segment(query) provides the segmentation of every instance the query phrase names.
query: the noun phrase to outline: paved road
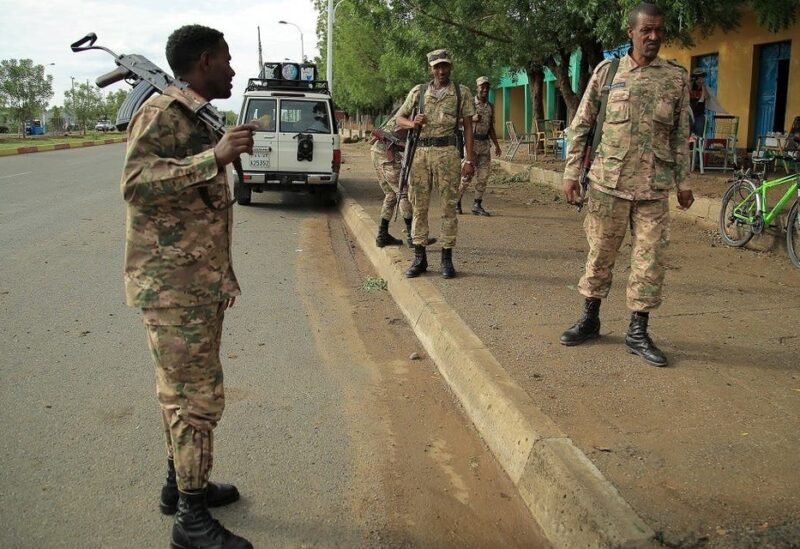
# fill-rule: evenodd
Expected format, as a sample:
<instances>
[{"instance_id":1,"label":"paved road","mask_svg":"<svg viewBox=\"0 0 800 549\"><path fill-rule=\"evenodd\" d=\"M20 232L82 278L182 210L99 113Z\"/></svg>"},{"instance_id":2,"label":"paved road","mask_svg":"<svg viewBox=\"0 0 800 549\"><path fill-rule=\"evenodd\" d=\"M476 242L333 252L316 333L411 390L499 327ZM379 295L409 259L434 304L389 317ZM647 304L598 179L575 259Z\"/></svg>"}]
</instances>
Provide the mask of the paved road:
<instances>
[{"instance_id":1,"label":"paved road","mask_svg":"<svg viewBox=\"0 0 800 549\"><path fill-rule=\"evenodd\" d=\"M544 546L542 537L510 483L461 414L430 360L409 361L408 356L420 347L385 292L369 293L360 288L371 269L347 236L337 214L299 197L278 198L255 195L255 207L237 208L234 263L245 293L227 318L223 346L228 406L217 433L214 478L236 482L243 493L242 502L214 513L223 523L262 546ZM121 279L124 209L117 187L124 145L0 158L0 392L0 485L0 544L4 547L148 547L165 545L171 522L157 513L155 503L164 460L151 363L137 312L124 306Z\"/></svg>"}]
</instances>

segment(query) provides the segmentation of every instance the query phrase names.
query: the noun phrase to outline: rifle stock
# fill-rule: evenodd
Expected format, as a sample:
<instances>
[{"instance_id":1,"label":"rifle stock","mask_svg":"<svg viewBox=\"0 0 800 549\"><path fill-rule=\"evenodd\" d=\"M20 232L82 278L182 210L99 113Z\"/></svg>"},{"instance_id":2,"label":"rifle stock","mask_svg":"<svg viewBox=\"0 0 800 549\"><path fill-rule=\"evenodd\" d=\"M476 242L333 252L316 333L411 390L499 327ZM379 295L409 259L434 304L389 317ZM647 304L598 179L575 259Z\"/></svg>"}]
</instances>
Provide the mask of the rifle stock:
<instances>
[{"instance_id":1,"label":"rifle stock","mask_svg":"<svg viewBox=\"0 0 800 549\"><path fill-rule=\"evenodd\" d=\"M101 88L124 79L133 86L117 114L115 125L120 132L126 130L133 116L147 99L155 92L163 93L170 84L182 89L188 86L185 82L175 79L145 57L137 54L127 55L118 55L108 48L94 45L97 39L96 33L90 33L69 46L75 53L95 49L104 51L113 56L118 68L98 78L95 83ZM224 116L208 102L197 105L193 112L198 118L208 125L220 140L225 134ZM211 210L222 211L236 203L235 199L222 208L217 207L211 202L207 187L200 186L198 190L202 200ZM239 157L232 164L240 181L244 181L243 168Z\"/></svg>"}]
</instances>

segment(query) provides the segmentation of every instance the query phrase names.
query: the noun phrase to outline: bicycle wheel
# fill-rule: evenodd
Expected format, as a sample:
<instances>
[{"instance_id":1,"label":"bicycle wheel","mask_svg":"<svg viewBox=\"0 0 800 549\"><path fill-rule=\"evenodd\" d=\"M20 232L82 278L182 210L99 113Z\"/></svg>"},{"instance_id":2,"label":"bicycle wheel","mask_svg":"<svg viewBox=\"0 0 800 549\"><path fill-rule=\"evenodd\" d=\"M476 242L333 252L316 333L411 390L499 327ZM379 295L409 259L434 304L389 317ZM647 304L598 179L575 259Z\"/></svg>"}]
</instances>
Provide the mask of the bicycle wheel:
<instances>
[{"instance_id":1,"label":"bicycle wheel","mask_svg":"<svg viewBox=\"0 0 800 549\"><path fill-rule=\"evenodd\" d=\"M787 230L787 247L789 256L792 262L796 267L800 268L800 199L797 199L791 209L788 217Z\"/></svg>"},{"instance_id":2,"label":"bicycle wheel","mask_svg":"<svg viewBox=\"0 0 800 549\"><path fill-rule=\"evenodd\" d=\"M750 181L746 179L741 179L733 182L722 197L719 222L719 232L726 245L737 247L744 246L754 235L752 224L757 212L757 201L756 186Z\"/></svg>"}]
</instances>

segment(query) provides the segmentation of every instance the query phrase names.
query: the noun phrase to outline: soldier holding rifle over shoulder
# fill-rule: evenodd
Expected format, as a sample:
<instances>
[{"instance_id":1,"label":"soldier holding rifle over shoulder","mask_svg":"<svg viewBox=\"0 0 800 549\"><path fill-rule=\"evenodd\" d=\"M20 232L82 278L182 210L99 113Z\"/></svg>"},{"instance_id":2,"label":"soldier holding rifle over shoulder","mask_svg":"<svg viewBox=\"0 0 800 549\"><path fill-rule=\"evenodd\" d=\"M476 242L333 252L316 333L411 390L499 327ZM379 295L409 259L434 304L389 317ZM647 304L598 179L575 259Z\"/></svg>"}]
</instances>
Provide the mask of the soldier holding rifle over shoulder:
<instances>
[{"instance_id":1,"label":"soldier holding rifle over shoulder","mask_svg":"<svg viewBox=\"0 0 800 549\"><path fill-rule=\"evenodd\" d=\"M127 234L124 276L128 305L141 308L149 344L155 363L156 384L167 448L167 474L159 505L164 514L175 514L171 540L172 548L252 548L251 543L225 529L209 514L208 507L225 505L240 499L237 487L209 482L213 458L213 432L224 410L223 374L219 354L224 312L241 292L231 264L232 213L226 167L243 153L252 153L254 124L232 128L220 138L195 113L210 100L231 97L233 75L228 46L221 32L197 25L180 27L167 39L166 56L176 78L189 86L172 85L143 104L131 121L121 187L127 206Z\"/></svg>"}]
</instances>

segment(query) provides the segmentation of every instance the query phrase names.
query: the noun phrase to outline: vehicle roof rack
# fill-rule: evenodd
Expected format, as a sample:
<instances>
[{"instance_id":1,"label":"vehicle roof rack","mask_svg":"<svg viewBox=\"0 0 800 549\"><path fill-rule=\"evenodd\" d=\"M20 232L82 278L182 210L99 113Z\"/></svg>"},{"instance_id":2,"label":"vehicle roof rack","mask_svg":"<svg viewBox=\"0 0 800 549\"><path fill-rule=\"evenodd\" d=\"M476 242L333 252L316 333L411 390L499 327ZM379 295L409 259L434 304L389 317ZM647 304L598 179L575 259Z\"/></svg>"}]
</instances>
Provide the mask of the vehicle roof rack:
<instances>
[{"instance_id":1,"label":"vehicle roof rack","mask_svg":"<svg viewBox=\"0 0 800 549\"><path fill-rule=\"evenodd\" d=\"M324 80L291 80L279 79L257 78L250 78L245 91L289 91L308 92L330 94L328 82Z\"/></svg>"}]
</instances>

